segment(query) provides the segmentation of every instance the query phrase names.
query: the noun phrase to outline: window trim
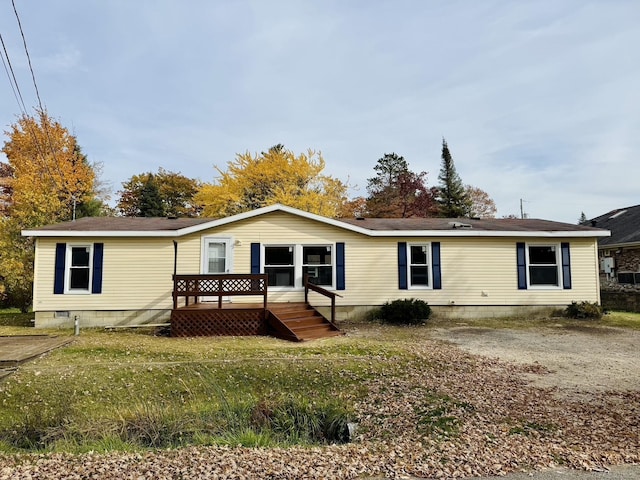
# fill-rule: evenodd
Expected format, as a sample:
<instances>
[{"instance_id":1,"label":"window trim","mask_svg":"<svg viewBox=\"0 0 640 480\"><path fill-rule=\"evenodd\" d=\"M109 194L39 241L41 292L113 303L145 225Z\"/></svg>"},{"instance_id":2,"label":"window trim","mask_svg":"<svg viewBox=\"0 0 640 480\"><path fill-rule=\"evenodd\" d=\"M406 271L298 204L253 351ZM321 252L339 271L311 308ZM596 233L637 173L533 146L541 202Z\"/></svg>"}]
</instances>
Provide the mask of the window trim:
<instances>
[{"instance_id":1,"label":"window trim","mask_svg":"<svg viewBox=\"0 0 640 480\"><path fill-rule=\"evenodd\" d=\"M93 285L94 263L94 243L66 243L65 259L64 282L64 294L79 295L83 295L92 294ZM85 289L71 288L72 254L74 248L89 248L88 257L89 255L88 268L89 272L87 288Z\"/></svg>"},{"instance_id":2,"label":"window trim","mask_svg":"<svg viewBox=\"0 0 640 480\"><path fill-rule=\"evenodd\" d=\"M269 290L278 291L295 291L304 289L303 280L303 247L331 247L331 265L324 264L323 266L331 266L332 271L331 276L331 285L321 285L321 287L330 290L336 290L336 285L337 263L336 254L337 256L336 243L289 243L285 244L279 243L262 243L260 246L260 271L267 273L265 269L270 266L265 264L266 254L266 249L272 247L293 247L293 256L294 282L293 286L269 286Z\"/></svg>"},{"instance_id":3,"label":"window trim","mask_svg":"<svg viewBox=\"0 0 640 480\"><path fill-rule=\"evenodd\" d=\"M527 289L542 290L562 290L564 287L561 245L560 243L537 242L533 243L525 243L525 250L526 281ZM557 274L557 284L531 284L531 276L530 269L532 266L530 262L530 247L555 247L555 253L556 261L555 265ZM551 266L550 264L533 264L533 266Z\"/></svg>"},{"instance_id":4,"label":"window trim","mask_svg":"<svg viewBox=\"0 0 640 480\"><path fill-rule=\"evenodd\" d=\"M431 242L407 242L407 263L406 267L407 271L407 289L420 290L433 290L433 276L432 253L431 249L432 247ZM427 270L427 285L417 284L415 285L412 283L411 266L425 266ZM417 247L424 247L426 256L426 264L417 264L413 263L411 252L412 247Z\"/></svg>"}]
</instances>

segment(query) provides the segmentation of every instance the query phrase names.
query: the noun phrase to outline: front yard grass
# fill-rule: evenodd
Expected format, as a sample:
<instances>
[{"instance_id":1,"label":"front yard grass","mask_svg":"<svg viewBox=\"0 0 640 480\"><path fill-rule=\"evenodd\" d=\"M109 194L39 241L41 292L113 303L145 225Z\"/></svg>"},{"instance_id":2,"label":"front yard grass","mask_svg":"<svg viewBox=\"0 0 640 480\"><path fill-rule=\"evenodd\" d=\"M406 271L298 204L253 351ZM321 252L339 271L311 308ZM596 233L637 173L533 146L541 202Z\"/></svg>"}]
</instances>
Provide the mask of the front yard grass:
<instances>
[{"instance_id":1,"label":"front yard grass","mask_svg":"<svg viewBox=\"0 0 640 480\"><path fill-rule=\"evenodd\" d=\"M355 421L354 404L367 396L367 381L382 375L397 375L415 355L394 343L362 339L356 342L342 338L304 344L295 344L265 337L179 339L153 336L139 332L108 332L98 329L87 329L70 345L24 366L1 385L0 449L30 451L74 451L176 447L197 444L239 444L249 446L340 443L350 440L348 423Z\"/></svg>"},{"instance_id":2,"label":"front yard grass","mask_svg":"<svg viewBox=\"0 0 640 480\"><path fill-rule=\"evenodd\" d=\"M575 328L571 326L639 328L639 314L613 313L596 322L558 318L463 321L431 321L425 326L398 327L374 323L343 322L346 336L305 343L292 343L266 337L169 338L152 336L150 331L108 331L84 328L71 344L24 365L0 384L0 461L40 462L40 455L1 455L15 453L145 451L145 455L191 454L194 450L179 448L193 445L211 454L208 463L222 454L280 457L279 465L290 465L290 451L302 459L295 464L308 473L324 451L332 465L354 465L352 471L452 477L495 475L522 468L541 468L561 464L577 468L596 468L600 465L640 462L637 422L640 393L636 391L592 393L559 399L551 389L539 389L527 383L526 375L546 373L536 365L505 364L494 358L474 356L444 342L433 340L432 329L459 324L500 328ZM0 326L0 335L19 331L71 335L73 331Z\"/></svg>"}]
</instances>

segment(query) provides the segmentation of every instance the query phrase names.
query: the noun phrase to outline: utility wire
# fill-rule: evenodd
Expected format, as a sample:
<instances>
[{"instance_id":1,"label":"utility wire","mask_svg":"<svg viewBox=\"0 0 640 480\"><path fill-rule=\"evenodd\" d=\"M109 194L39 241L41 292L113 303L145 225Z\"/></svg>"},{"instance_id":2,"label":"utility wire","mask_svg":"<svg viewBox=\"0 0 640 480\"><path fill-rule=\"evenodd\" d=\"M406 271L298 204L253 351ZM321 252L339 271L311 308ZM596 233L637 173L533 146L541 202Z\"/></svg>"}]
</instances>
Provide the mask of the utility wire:
<instances>
[{"instance_id":1,"label":"utility wire","mask_svg":"<svg viewBox=\"0 0 640 480\"><path fill-rule=\"evenodd\" d=\"M15 16L17 21L29 67L38 103L40 116L42 121L42 125L48 145L52 155L57 172L60 178L62 190L66 193L70 194L75 204L75 192L71 192L65 181L65 178L62 172L59 161L56 155L55 149L45 121L44 121L45 112L39 92L34 71L32 64L20 18L15 4L15 0L12 0L12 4ZM57 183L49 171L49 174L54 182L57 187ZM46 157L43 156L46 166Z\"/></svg>"},{"instance_id":2,"label":"utility wire","mask_svg":"<svg viewBox=\"0 0 640 480\"><path fill-rule=\"evenodd\" d=\"M34 71L32 67L31 59L28 51L25 37L20 19L15 4L15 0L12 0L12 4L22 38L25 51L28 62L28 64L31 74L36 94L38 101L39 108L43 111L43 108L36 81Z\"/></svg>"},{"instance_id":3,"label":"utility wire","mask_svg":"<svg viewBox=\"0 0 640 480\"><path fill-rule=\"evenodd\" d=\"M26 115L26 107L14 73L2 34L0 34L0 40L4 52L4 56L0 55L12 89L17 102L22 113ZM6 62L4 61L6 56Z\"/></svg>"},{"instance_id":4,"label":"utility wire","mask_svg":"<svg viewBox=\"0 0 640 480\"><path fill-rule=\"evenodd\" d=\"M0 33L0 42L3 48L4 56L0 55L12 89L20 110L24 117L27 118L27 109L12 65L6 47L4 40ZM57 183L48 166L45 155L38 140L35 130L29 125L28 132L32 135L37 152L36 158L40 158L41 162L45 168L50 179L55 187L58 188ZM44 181L42 172L40 170L39 174L40 178Z\"/></svg>"}]
</instances>

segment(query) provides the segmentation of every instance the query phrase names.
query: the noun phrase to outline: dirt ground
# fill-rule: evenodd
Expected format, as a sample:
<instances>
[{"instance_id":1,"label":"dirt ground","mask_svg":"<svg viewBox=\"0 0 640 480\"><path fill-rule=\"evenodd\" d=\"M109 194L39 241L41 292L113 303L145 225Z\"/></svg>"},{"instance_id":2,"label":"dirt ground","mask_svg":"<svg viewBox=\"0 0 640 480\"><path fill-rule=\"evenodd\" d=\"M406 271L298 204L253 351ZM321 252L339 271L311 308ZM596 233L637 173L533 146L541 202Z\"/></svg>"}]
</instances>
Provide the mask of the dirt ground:
<instances>
[{"instance_id":1,"label":"dirt ground","mask_svg":"<svg viewBox=\"0 0 640 480\"><path fill-rule=\"evenodd\" d=\"M471 353L500 359L509 362L542 365L549 371L545 374L529 374L529 379L534 385L542 387L557 387L557 395L584 395L590 392L614 390L640 390L640 331L608 327L569 327L560 325L547 327L520 329L493 329L467 325L435 329L433 334L435 338L450 342Z\"/></svg>"}]
</instances>

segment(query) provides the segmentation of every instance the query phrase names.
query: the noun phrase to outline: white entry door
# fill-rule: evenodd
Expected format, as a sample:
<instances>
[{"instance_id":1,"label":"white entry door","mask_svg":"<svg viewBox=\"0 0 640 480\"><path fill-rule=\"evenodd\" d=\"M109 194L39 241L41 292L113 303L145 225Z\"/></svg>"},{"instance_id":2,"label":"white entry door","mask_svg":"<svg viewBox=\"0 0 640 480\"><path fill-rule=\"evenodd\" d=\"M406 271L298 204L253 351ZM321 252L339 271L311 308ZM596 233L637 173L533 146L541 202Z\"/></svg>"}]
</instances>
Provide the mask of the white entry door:
<instances>
[{"instance_id":1,"label":"white entry door","mask_svg":"<svg viewBox=\"0 0 640 480\"><path fill-rule=\"evenodd\" d=\"M223 274L232 272L232 243L230 238L205 238L203 249L203 274ZM217 297L203 297L200 301L217 301ZM228 301L228 297L224 297L222 301Z\"/></svg>"}]
</instances>

